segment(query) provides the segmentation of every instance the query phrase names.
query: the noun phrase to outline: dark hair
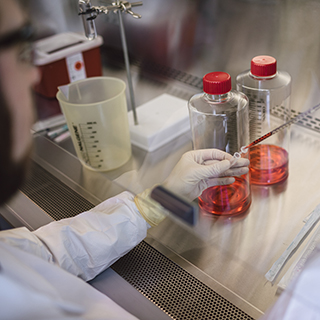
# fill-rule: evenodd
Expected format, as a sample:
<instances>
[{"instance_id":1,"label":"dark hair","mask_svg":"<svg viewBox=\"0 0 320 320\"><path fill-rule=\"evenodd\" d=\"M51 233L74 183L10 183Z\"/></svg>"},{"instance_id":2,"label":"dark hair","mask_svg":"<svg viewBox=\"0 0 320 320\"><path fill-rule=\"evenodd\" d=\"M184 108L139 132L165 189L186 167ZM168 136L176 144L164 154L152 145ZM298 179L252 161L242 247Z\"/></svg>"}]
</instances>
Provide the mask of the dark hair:
<instances>
[{"instance_id":1,"label":"dark hair","mask_svg":"<svg viewBox=\"0 0 320 320\"><path fill-rule=\"evenodd\" d=\"M26 172L26 168L28 164L28 160L25 158L19 161L19 163L14 163L12 159L12 145L13 141L12 136L12 121L8 103L5 98L2 85L3 79L0 79L0 205L4 203L10 199L16 192L21 185L24 179ZM17 0L13 0L21 4L23 8L27 4L23 1Z\"/></svg>"},{"instance_id":2,"label":"dark hair","mask_svg":"<svg viewBox=\"0 0 320 320\"><path fill-rule=\"evenodd\" d=\"M10 113L2 91L0 86L0 205L7 200L13 193L12 187L10 186L11 182L10 179L11 175L10 171L11 171L10 167L12 166L11 162L12 146L12 123Z\"/></svg>"}]
</instances>

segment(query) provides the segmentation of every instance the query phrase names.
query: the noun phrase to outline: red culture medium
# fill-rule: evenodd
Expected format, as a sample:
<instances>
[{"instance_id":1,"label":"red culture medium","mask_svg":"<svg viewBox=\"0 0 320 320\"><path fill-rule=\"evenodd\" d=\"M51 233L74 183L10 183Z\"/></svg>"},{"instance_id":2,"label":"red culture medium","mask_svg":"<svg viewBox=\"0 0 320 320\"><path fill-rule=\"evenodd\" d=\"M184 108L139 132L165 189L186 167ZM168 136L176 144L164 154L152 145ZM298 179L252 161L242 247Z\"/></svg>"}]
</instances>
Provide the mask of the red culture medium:
<instances>
[{"instance_id":1,"label":"red culture medium","mask_svg":"<svg viewBox=\"0 0 320 320\"><path fill-rule=\"evenodd\" d=\"M250 187L248 181L243 177L235 177L236 181L232 184L223 186L218 186L210 187L203 191L203 192L199 198L199 206L201 209L214 215L225 216L233 216L243 214L249 207L251 203L251 198Z\"/></svg>"},{"instance_id":2,"label":"red culture medium","mask_svg":"<svg viewBox=\"0 0 320 320\"><path fill-rule=\"evenodd\" d=\"M257 145L249 149L250 155L250 165L251 183L258 185L269 185L281 182L288 178L288 152L284 149L275 145L261 144L262 145Z\"/></svg>"}]
</instances>

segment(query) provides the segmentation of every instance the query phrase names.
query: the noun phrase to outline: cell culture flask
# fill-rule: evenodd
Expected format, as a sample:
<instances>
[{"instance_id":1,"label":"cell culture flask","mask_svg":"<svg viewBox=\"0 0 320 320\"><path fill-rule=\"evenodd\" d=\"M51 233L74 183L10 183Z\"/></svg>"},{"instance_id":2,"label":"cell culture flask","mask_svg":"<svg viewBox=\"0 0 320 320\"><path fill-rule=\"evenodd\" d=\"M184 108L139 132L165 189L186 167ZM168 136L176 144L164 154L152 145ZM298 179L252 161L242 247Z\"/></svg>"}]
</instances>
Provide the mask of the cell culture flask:
<instances>
[{"instance_id":1,"label":"cell culture flask","mask_svg":"<svg viewBox=\"0 0 320 320\"><path fill-rule=\"evenodd\" d=\"M188 103L190 120L192 133L193 147L195 150L213 148L219 149L232 154L238 150L249 142L249 137L248 98L243 94L231 89L231 78L228 73L220 72L207 73L203 78L203 92L195 95L191 97ZM236 181L231 185L209 187L204 191L199 198L199 205L201 209L214 215L225 216L234 216L242 214L247 211L251 203L251 196L249 174L246 174L239 177L235 177Z\"/></svg>"},{"instance_id":2,"label":"cell culture flask","mask_svg":"<svg viewBox=\"0 0 320 320\"><path fill-rule=\"evenodd\" d=\"M290 120L291 114L290 104L291 86L291 76L286 72L277 70L277 63L276 59L270 56L255 56L251 62L251 69L243 72L236 77L236 84L237 90L245 94L249 99L250 143L270 131ZM267 139L262 143L256 145L249 149L250 157L250 163L251 183L264 186L278 183L287 179L289 173L288 168L290 136L290 127L288 127L278 133Z\"/></svg>"}]
</instances>

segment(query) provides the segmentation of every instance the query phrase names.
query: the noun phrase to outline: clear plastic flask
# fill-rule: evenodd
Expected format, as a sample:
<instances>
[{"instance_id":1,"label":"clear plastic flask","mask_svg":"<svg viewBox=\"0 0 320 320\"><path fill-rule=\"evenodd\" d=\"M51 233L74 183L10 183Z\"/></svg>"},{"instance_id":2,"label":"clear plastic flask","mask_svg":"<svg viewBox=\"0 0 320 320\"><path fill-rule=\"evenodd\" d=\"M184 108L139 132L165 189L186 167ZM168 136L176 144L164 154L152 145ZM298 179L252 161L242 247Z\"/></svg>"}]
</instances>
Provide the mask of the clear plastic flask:
<instances>
[{"instance_id":1,"label":"clear plastic flask","mask_svg":"<svg viewBox=\"0 0 320 320\"><path fill-rule=\"evenodd\" d=\"M227 152L232 155L244 145L248 144L249 138L248 98L243 94L231 89L231 78L229 74L222 72L213 72L206 74L203 78L203 88L204 92L197 94L191 97L188 103L192 134L193 146L194 149L201 149L216 148ZM247 211L251 203L251 196L249 174L246 174L239 177L235 177L236 181L232 184L224 186L216 186L207 188L199 198L199 205L201 209L215 215L233 216L242 214Z\"/></svg>"},{"instance_id":2,"label":"clear plastic flask","mask_svg":"<svg viewBox=\"0 0 320 320\"><path fill-rule=\"evenodd\" d=\"M276 59L270 56L255 56L251 62L251 69L243 72L237 76L236 81L237 90L245 94L249 99L250 139L250 143L279 126L290 120L291 114L290 104L291 86L291 76L286 72L277 70L277 63ZM249 149L250 157L250 163L251 183L258 185L270 185L281 182L287 179L288 175L288 161L290 138L290 126L283 130Z\"/></svg>"}]
</instances>

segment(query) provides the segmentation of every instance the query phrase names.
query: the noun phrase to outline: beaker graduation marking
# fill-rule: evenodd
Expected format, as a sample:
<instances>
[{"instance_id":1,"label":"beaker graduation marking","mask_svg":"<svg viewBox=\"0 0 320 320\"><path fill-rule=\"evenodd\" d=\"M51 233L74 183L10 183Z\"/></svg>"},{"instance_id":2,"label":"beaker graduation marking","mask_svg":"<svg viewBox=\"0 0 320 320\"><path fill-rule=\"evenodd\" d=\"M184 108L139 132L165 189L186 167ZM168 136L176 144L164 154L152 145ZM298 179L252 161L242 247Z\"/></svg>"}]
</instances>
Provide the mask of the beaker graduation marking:
<instances>
[{"instance_id":1,"label":"beaker graduation marking","mask_svg":"<svg viewBox=\"0 0 320 320\"><path fill-rule=\"evenodd\" d=\"M88 160L89 164L93 167L98 168L100 168L103 161L101 157L101 150L99 147L99 140L97 137L97 122L89 122L85 123L80 123L79 125L81 133L81 135L83 138L84 147L85 147Z\"/></svg>"}]
</instances>

